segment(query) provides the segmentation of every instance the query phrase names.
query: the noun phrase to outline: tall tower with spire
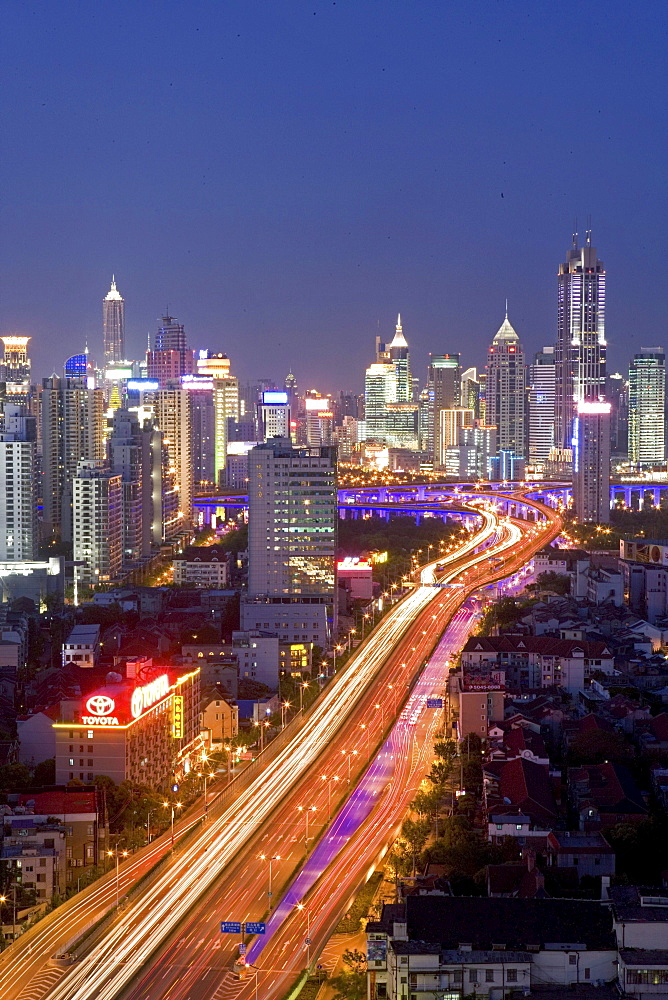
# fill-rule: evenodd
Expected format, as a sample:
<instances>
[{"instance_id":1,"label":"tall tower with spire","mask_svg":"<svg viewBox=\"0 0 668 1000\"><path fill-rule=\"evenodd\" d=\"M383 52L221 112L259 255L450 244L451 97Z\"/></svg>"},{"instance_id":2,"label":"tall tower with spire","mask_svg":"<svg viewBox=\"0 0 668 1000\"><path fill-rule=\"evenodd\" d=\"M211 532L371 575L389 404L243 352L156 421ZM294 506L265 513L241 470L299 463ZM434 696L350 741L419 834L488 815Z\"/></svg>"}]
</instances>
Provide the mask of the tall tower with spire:
<instances>
[{"instance_id":1,"label":"tall tower with spire","mask_svg":"<svg viewBox=\"0 0 668 1000\"><path fill-rule=\"evenodd\" d=\"M505 319L494 338L488 352L487 412L486 423L497 427L496 437L498 451L510 452L517 458L525 458L525 374L524 355L518 335L510 323L506 312Z\"/></svg>"},{"instance_id":2,"label":"tall tower with spire","mask_svg":"<svg viewBox=\"0 0 668 1000\"><path fill-rule=\"evenodd\" d=\"M125 359L125 305L124 300L117 289L114 276L112 276L110 289L103 301L103 340L105 368L115 367Z\"/></svg>"},{"instance_id":3,"label":"tall tower with spire","mask_svg":"<svg viewBox=\"0 0 668 1000\"><path fill-rule=\"evenodd\" d=\"M555 443L558 448L570 449L573 443L574 421L579 403L604 399L606 375L605 302L605 268L592 244L592 231L587 229L584 247L578 247L578 233L573 234L571 247L567 253L565 262L560 265L558 275L558 301L557 338L555 349L556 382L555 391Z\"/></svg>"},{"instance_id":4,"label":"tall tower with spire","mask_svg":"<svg viewBox=\"0 0 668 1000\"><path fill-rule=\"evenodd\" d=\"M396 402L403 403L410 403L413 399L413 385L408 344L403 333L400 314L398 314L394 338L387 348L390 362L394 368L396 380Z\"/></svg>"}]
</instances>

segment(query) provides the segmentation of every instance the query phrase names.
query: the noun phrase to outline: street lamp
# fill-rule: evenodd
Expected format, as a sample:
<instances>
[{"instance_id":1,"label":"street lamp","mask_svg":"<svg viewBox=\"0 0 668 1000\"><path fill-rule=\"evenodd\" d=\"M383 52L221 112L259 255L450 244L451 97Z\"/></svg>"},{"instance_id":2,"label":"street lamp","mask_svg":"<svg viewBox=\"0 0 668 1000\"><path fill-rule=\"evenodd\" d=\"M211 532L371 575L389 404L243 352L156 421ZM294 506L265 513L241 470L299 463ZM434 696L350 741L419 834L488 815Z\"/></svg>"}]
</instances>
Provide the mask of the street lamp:
<instances>
[{"instance_id":1,"label":"street lamp","mask_svg":"<svg viewBox=\"0 0 668 1000\"><path fill-rule=\"evenodd\" d=\"M381 711L381 732L384 732L384 706L377 702L374 706L375 709Z\"/></svg>"},{"instance_id":2,"label":"street lamp","mask_svg":"<svg viewBox=\"0 0 668 1000\"><path fill-rule=\"evenodd\" d=\"M328 815L332 816L331 815L331 782L338 782L340 779L338 775L334 775L328 778L328 775L322 773L321 778L322 780L327 782L328 798Z\"/></svg>"},{"instance_id":3,"label":"street lamp","mask_svg":"<svg viewBox=\"0 0 668 1000\"><path fill-rule=\"evenodd\" d=\"M309 685L307 681L303 681L299 686L300 694L300 712L303 713L303 696L304 692L308 687Z\"/></svg>"},{"instance_id":4,"label":"street lamp","mask_svg":"<svg viewBox=\"0 0 668 1000\"><path fill-rule=\"evenodd\" d=\"M126 850L119 852L117 848L115 851L108 851L107 854L111 857L115 857L116 863L116 908L119 904L119 871L120 857L126 858L129 852Z\"/></svg>"},{"instance_id":5,"label":"street lamp","mask_svg":"<svg viewBox=\"0 0 668 1000\"><path fill-rule=\"evenodd\" d=\"M348 782L350 782L351 774L351 757L358 754L358 750L347 751L342 748L341 754L345 756L347 755L348 771Z\"/></svg>"},{"instance_id":6,"label":"street lamp","mask_svg":"<svg viewBox=\"0 0 668 1000\"><path fill-rule=\"evenodd\" d=\"M12 892L12 941L14 941L16 937L16 932L16 885L11 884L10 888ZM0 898L0 904L7 902L7 897L3 895Z\"/></svg>"},{"instance_id":7,"label":"street lamp","mask_svg":"<svg viewBox=\"0 0 668 1000\"><path fill-rule=\"evenodd\" d=\"M285 719L287 711L291 706L291 703L288 701L284 701L281 705L281 729L283 730L285 727Z\"/></svg>"},{"instance_id":8,"label":"street lamp","mask_svg":"<svg viewBox=\"0 0 668 1000\"><path fill-rule=\"evenodd\" d=\"M360 727L365 734L366 738L365 743L365 752L368 761L369 758L369 741L370 731L367 723L361 723Z\"/></svg>"},{"instance_id":9,"label":"street lamp","mask_svg":"<svg viewBox=\"0 0 668 1000\"><path fill-rule=\"evenodd\" d=\"M336 672L336 654L342 652L343 646L339 645L335 645L333 649L333 669L334 675Z\"/></svg>"},{"instance_id":10,"label":"street lamp","mask_svg":"<svg viewBox=\"0 0 668 1000\"><path fill-rule=\"evenodd\" d=\"M309 836L309 814L317 811L317 807L313 805L306 807L298 804L297 810L305 815L305 843L307 843Z\"/></svg>"},{"instance_id":11,"label":"street lamp","mask_svg":"<svg viewBox=\"0 0 668 1000\"><path fill-rule=\"evenodd\" d=\"M307 969L310 968L311 961L310 954L311 939L310 934L310 911L305 907L303 903L297 903L296 908L300 911L306 911L307 925L307 935L304 942L307 948Z\"/></svg>"},{"instance_id":12,"label":"street lamp","mask_svg":"<svg viewBox=\"0 0 668 1000\"><path fill-rule=\"evenodd\" d=\"M166 808L171 808L171 847L173 851L174 845L174 827L175 809L180 809L182 806L180 802L163 802L163 806Z\"/></svg>"},{"instance_id":13,"label":"street lamp","mask_svg":"<svg viewBox=\"0 0 668 1000\"><path fill-rule=\"evenodd\" d=\"M281 856L268 856L264 854L259 855L259 859L264 861L268 859L269 865L268 901L268 905L270 912L272 908L272 862L281 860Z\"/></svg>"}]
</instances>

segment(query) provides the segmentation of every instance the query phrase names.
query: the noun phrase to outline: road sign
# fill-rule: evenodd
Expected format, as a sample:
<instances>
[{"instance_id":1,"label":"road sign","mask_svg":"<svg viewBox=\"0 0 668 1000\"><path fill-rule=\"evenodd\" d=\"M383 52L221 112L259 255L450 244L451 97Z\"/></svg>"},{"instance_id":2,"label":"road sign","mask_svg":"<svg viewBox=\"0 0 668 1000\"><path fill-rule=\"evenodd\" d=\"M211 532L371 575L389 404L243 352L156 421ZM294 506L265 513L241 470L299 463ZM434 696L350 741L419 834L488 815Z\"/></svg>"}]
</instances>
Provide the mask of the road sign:
<instances>
[{"instance_id":1,"label":"road sign","mask_svg":"<svg viewBox=\"0 0 668 1000\"><path fill-rule=\"evenodd\" d=\"M255 934L260 935L264 935L266 932L266 924L263 922L248 922L248 920L245 924L245 933L251 935Z\"/></svg>"},{"instance_id":2,"label":"road sign","mask_svg":"<svg viewBox=\"0 0 668 1000\"><path fill-rule=\"evenodd\" d=\"M241 934L241 922L223 921L225 922L221 922L220 927L221 933Z\"/></svg>"},{"instance_id":3,"label":"road sign","mask_svg":"<svg viewBox=\"0 0 668 1000\"><path fill-rule=\"evenodd\" d=\"M246 944L240 941L239 946L239 955L245 955L246 953Z\"/></svg>"},{"instance_id":4,"label":"road sign","mask_svg":"<svg viewBox=\"0 0 668 1000\"><path fill-rule=\"evenodd\" d=\"M440 698L427 698L427 708L437 708L439 709L443 708L443 700Z\"/></svg>"}]
</instances>

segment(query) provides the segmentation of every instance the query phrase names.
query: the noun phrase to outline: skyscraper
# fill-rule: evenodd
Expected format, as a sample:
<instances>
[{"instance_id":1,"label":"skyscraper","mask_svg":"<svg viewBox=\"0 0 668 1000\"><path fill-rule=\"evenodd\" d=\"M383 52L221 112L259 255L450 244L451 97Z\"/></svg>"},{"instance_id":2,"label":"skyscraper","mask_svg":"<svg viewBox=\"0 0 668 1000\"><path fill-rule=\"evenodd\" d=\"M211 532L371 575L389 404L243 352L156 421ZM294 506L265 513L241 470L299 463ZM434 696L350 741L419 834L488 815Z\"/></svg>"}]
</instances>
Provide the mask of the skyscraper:
<instances>
[{"instance_id":1,"label":"skyscraper","mask_svg":"<svg viewBox=\"0 0 668 1000\"><path fill-rule=\"evenodd\" d=\"M36 418L26 415L24 407L12 404L5 404L3 427L0 436L0 495L2 499L0 506L0 561L29 561L35 558L37 547L36 497L37 493L35 461L36 453Z\"/></svg>"},{"instance_id":2,"label":"skyscraper","mask_svg":"<svg viewBox=\"0 0 668 1000\"><path fill-rule=\"evenodd\" d=\"M365 378L365 439L380 442L385 441L387 429L387 404L396 401L396 375L394 367L390 362L372 364L366 369Z\"/></svg>"},{"instance_id":3,"label":"skyscraper","mask_svg":"<svg viewBox=\"0 0 668 1000\"><path fill-rule=\"evenodd\" d=\"M529 391L528 408L528 458L532 464L541 464L547 462L554 444L555 416L555 370L554 347L547 346L534 355L533 361L528 370Z\"/></svg>"},{"instance_id":4,"label":"skyscraper","mask_svg":"<svg viewBox=\"0 0 668 1000\"><path fill-rule=\"evenodd\" d=\"M461 371L459 354L445 354L443 355L430 355L428 375L428 385L429 395L428 404L431 409L433 430L431 443L433 451L434 465L438 465L438 458L441 452L440 423L441 425L440 411L444 409L451 409L460 405L461 397Z\"/></svg>"},{"instance_id":5,"label":"skyscraper","mask_svg":"<svg viewBox=\"0 0 668 1000\"><path fill-rule=\"evenodd\" d=\"M577 234L573 235L572 246L558 272L558 306L557 339L555 350L556 380L555 387L555 446L560 449L571 449L573 442L573 424L578 403L605 398L606 354L605 325L605 269L591 243L591 231L587 230L584 247L579 248Z\"/></svg>"},{"instance_id":6,"label":"skyscraper","mask_svg":"<svg viewBox=\"0 0 668 1000\"><path fill-rule=\"evenodd\" d=\"M113 368L125 359L125 305L124 300L117 289L114 276L113 275L110 289L103 301L103 340L105 368Z\"/></svg>"},{"instance_id":7,"label":"skyscraper","mask_svg":"<svg viewBox=\"0 0 668 1000\"><path fill-rule=\"evenodd\" d=\"M525 456L525 376L524 355L518 335L510 323L506 312L505 320L494 337L488 353L488 373L486 423L496 427L496 442L498 451L506 451L521 459Z\"/></svg>"},{"instance_id":8,"label":"skyscraper","mask_svg":"<svg viewBox=\"0 0 668 1000\"><path fill-rule=\"evenodd\" d=\"M410 362L410 354L407 342L403 333L400 314L398 314L394 337L388 348L390 364L394 367L396 383L396 396L394 402L401 403L411 403L413 398L413 385Z\"/></svg>"},{"instance_id":9,"label":"skyscraper","mask_svg":"<svg viewBox=\"0 0 668 1000\"><path fill-rule=\"evenodd\" d=\"M3 345L3 358L0 367L0 380L18 386L29 388L31 379L31 364L28 354L28 343L31 337L15 336L4 336L1 338Z\"/></svg>"},{"instance_id":10,"label":"skyscraper","mask_svg":"<svg viewBox=\"0 0 668 1000\"><path fill-rule=\"evenodd\" d=\"M335 449L330 447L295 448L288 439L275 438L249 451L249 543L248 601L242 607L242 627L274 632L291 641L311 641L323 646L328 642L327 625L334 615L337 506Z\"/></svg>"},{"instance_id":11,"label":"skyscraper","mask_svg":"<svg viewBox=\"0 0 668 1000\"><path fill-rule=\"evenodd\" d=\"M100 461L104 460L104 397L102 389L89 389L85 379L68 378L64 380L54 376L43 380L42 389L42 480L44 507L43 518L46 531L67 541L71 540L72 512L72 483L81 460Z\"/></svg>"},{"instance_id":12,"label":"skyscraper","mask_svg":"<svg viewBox=\"0 0 668 1000\"><path fill-rule=\"evenodd\" d=\"M123 550L122 511L123 502L121 476L106 469L104 462L90 461L81 461L73 482L73 554L75 563L80 562L79 579L93 585L112 581L119 577L122 568Z\"/></svg>"},{"instance_id":13,"label":"skyscraper","mask_svg":"<svg viewBox=\"0 0 668 1000\"><path fill-rule=\"evenodd\" d=\"M578 403L574 422L573 445L573 494L575 514L580 522L607 523L610 519L610 403L602 400L584 400Z\"/></svg>"},{"instance_id":14,"label":"skyscraper","mask_svg":"<svg viewBox=\"0 0 668 1000\"><path fill-rule=\"evenodd\" d=\"M634 465L641 467L645 466L662 465L665 461L665 398L666 382L665 353L662 347L644 348L634 356L629 369L628 407L629 415L628 447L629 459Z\"/></svg>"}]
</instances>

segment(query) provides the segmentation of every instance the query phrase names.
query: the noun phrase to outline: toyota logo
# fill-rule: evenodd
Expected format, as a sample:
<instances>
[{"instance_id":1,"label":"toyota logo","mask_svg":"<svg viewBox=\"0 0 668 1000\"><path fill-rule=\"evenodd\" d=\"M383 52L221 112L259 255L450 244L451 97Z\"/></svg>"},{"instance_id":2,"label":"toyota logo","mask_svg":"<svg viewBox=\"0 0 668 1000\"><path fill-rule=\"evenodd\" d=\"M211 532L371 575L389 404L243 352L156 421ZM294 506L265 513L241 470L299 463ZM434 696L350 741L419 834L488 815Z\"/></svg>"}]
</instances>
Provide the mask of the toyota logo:
<instances>
[{"instance_id":1,"label":"toyota logo","mask_svg":"<svg viewBox=\"0 0 668 1000\"><path fill-rule=\"evenodd\" d=\"M97 695L89 698L86 704L86 708L92 715L99 716L106 716L113 712L115 707L115 703L113 699L105 695Z\"/></svg>"}]
</instances>

